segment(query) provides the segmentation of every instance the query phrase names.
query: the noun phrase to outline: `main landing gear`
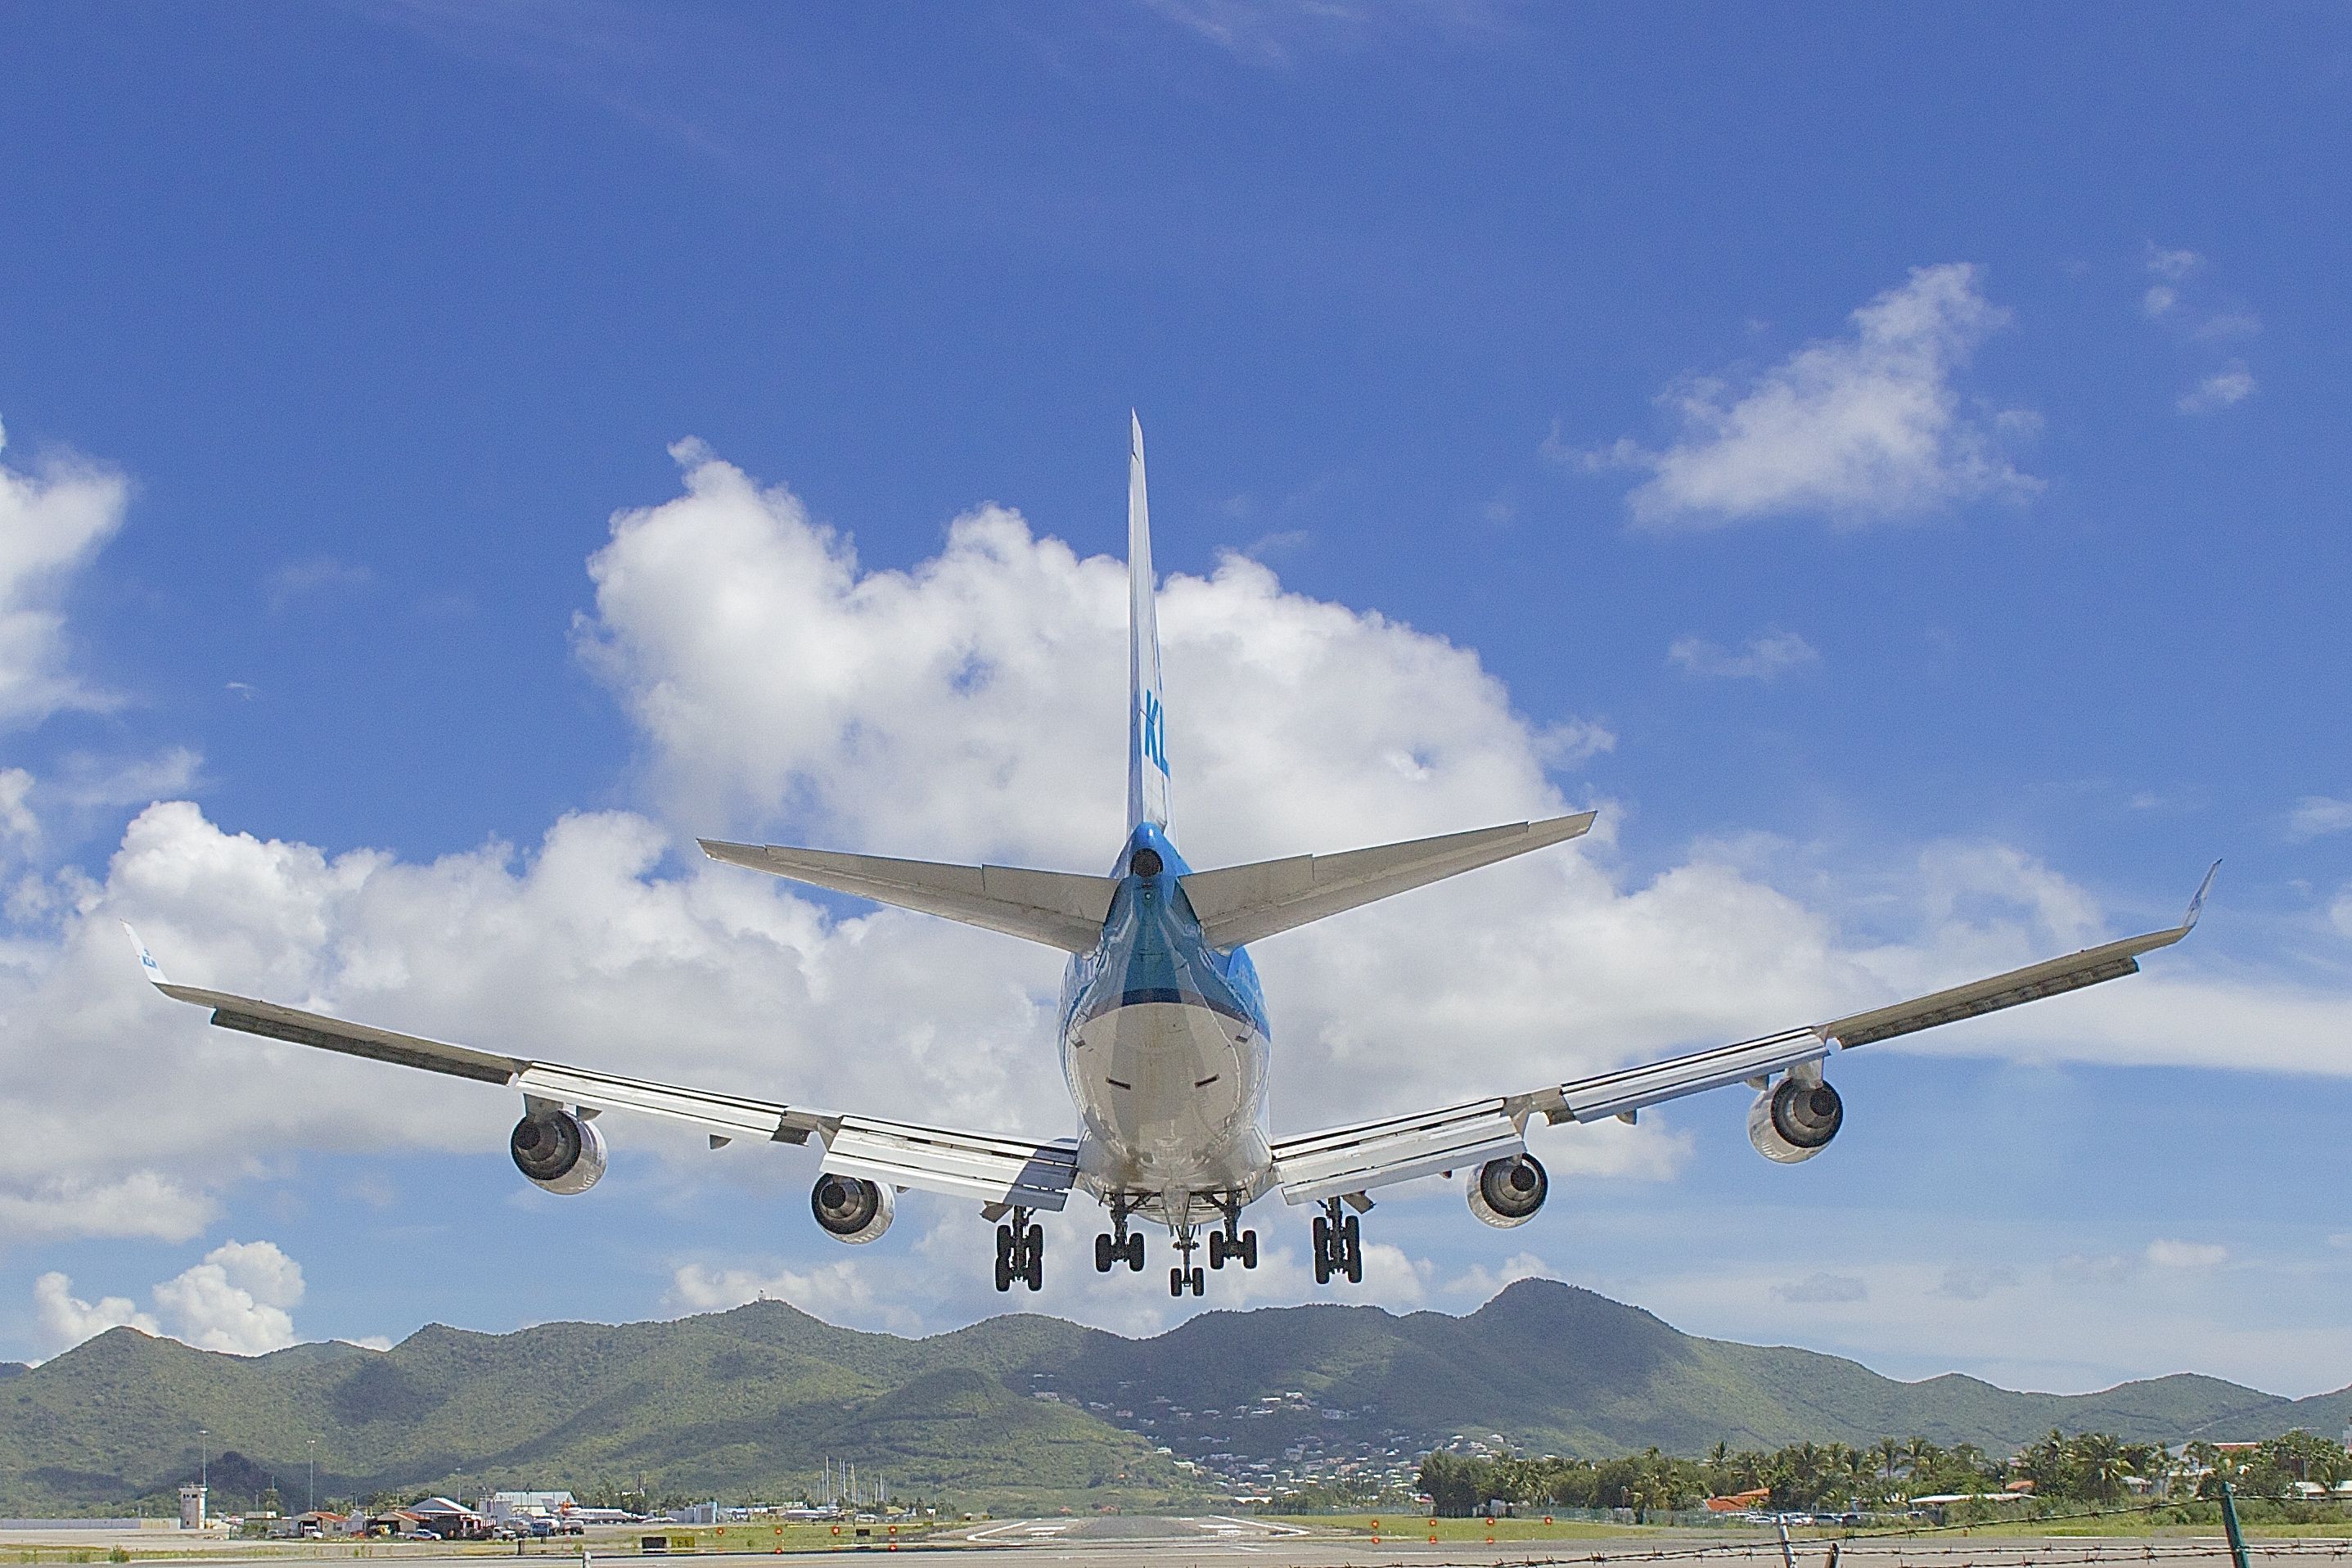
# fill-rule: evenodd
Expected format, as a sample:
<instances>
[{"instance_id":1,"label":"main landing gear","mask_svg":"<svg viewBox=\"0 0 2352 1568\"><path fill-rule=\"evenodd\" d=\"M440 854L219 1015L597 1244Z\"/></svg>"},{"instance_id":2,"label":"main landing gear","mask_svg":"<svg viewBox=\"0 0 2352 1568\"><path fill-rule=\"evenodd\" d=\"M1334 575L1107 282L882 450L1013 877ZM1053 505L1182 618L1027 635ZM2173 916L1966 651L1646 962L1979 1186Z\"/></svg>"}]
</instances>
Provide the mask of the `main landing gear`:
<instances>
[{"instance_id":1,"label":"main landing gear","mask_svg":"<svg viewBox=\"0 0 2352 1568\"><path fill-rule=\"evenodd\" d=\"M1351 1284L1362 1282L1362 1253L1359 1215L1344 1213L1340 1197L1324 1200L1324 1214L1317 1215L1313 1223L1315 1276L1318 1285L1326 1284L1336 1275L1344 1275Z\"/></svg>"},{"instance_id":2,"label":"main landing gear","mask_svg":"<svg viewBox=\"0 0 2352 1568\"><path fill-rule=\"evenodd\" d=\"M1244 1269L1255 1269L1258 1262L1257 1243L1255 1231L1239 1230L1240 1204L1234 1201L1221 1205L1223 1210L1223 1229L1210 1233L1207 1247L1210 1268L1222 1269L1229 1258L1237 1260Z\"/></svg>"},{"instance_id":3,"label":"main landing gear","mask_svg":"<svg viewBox=\"0 0 2352 1568\"><path fill-rule=\"evenodd\" d=\"M1030 1223L1029 1210L1017 1206L1012 1208L1009 1223L997 1226L997 1245L994 1279L997 1291L1007 1292L1015 1279L1022 1280L1032 1292L1042 1289L1044 1239L1043 1226Z\"/></svg>"},{"instance_id":4,"label":"main landing gear","mask_svg":"<svg viewBox=\"0 0 2352 1568\"><path fill-rule=\"evenodd\" d=\"M1113 1232L1098 1234L1095 1247L1095 1261L1098 1273L1109 1273L1117 1262L1125 1261L1130 1271L1141 1271L1145 1265L1143 1238L1140 1233L1130 1233L1128 1223L1129 1210L1124 1202L1115 1199L1112 1203Z\"/></svg>"}]
</instances>

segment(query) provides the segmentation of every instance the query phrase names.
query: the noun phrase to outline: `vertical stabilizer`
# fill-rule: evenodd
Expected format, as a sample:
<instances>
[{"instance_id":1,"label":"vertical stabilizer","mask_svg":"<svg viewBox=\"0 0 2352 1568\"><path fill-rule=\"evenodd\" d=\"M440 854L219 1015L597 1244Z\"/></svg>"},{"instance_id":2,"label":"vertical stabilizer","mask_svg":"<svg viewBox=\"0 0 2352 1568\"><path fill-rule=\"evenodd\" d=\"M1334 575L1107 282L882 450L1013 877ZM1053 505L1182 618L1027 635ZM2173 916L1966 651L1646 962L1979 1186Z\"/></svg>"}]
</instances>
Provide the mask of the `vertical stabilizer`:
<instances>
[{"instance_id":1,"label":"vertical stabilizer","mask_svg":"<svg viewBox=\"0 0 2352 1568\"><path fill-rule=\"evenodd\" d=\"M1170 822L1170 780L1150 536L1144 457L1139 420L1131 412L1128 553L1130 584L1130 736L1128 814L1129 830L1145 822L1165 828Z\"/></svg>"}]
</instances>

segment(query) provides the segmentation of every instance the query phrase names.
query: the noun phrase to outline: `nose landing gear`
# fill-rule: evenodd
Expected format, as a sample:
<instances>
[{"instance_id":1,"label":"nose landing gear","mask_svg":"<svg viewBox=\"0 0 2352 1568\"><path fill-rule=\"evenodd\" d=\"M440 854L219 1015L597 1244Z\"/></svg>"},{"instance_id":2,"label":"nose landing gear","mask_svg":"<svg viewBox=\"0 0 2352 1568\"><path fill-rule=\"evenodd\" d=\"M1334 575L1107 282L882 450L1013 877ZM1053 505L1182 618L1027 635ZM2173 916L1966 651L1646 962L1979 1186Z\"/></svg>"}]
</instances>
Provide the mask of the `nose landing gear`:
<instances>
[{"instance_id":1,"label":"nose landing gear","mask_svg":"<svg viewBox=\"0 0 2352 1568\"><path fill-rule=\"evenodd\" d=\"M1326 1284L1336 1275L1344 1275L1351 1284L1362 1282L1362 1253L1359 1216L1343 1213L1343 1199L1335 1197L1323 1201L1324 1214L1317 1215L1313 1223L1315 1276L1318 1285Z\"/></svg>"},{"instance_id":2,"label":"nose landing gear","mask_svg":"<svg viewBox=\"0 0 2352 1568\"><path fill-rule=\"evenodd\" d=\"M1188 1220L1176 1227L1173 1244L1181 1258L1179 1265L1171 1269L1171 1297L1181 1297L1189 1289L1196 1298L1205 1294L1205 1272L1192 1262L1192 1255L1200 1244Z\"/></svg>"},{"instance_id":3,"label":"nose landing gear","mask_svg":"<svg viewBox=\"0 0 2352 1568\"><path fill-rule=\"evenodd\" d=\"M1043 1226L1030 1223L1029 1211L1017 1205L1011 1212L1009 1223L997 1226L997 1246L994 1278L996 1290L1008 1292L1013 1280L1020 1279L1033 1292L1042 1289L1044 1241Z\"/></svg>"}]
</instances>

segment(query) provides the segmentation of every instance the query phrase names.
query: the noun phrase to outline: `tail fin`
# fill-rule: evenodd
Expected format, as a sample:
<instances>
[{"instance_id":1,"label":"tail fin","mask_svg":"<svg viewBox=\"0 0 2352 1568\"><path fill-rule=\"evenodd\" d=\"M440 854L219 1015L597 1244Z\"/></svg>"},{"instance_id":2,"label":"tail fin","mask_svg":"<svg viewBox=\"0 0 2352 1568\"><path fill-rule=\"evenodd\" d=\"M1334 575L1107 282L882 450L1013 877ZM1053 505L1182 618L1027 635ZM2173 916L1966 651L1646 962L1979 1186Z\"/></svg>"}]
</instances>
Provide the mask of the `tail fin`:
<instances>
[{"instance_id":1,"label":"tail fin","mask_svg":"<svg viewBox=\"0 0 2352 1568\"><path fill-rule=\"evenodd\" d=\"M1130 583L1130 700L1128 812L1129 831L1145 822L1165 828L1170 823L1170 774L1166 751L1166 718L1162 697L1142 439L1139 421L1131 411L1128 554Z\"/></svg>"}]
</instances>

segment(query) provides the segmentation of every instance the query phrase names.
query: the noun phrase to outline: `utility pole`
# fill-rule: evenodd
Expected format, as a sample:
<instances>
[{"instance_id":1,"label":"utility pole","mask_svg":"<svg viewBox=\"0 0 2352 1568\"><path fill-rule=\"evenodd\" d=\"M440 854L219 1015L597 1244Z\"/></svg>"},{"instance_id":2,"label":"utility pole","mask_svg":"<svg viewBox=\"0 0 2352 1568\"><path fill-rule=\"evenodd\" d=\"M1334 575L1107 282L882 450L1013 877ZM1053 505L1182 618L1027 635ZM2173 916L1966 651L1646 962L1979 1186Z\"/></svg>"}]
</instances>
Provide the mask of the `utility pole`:
<instances>
[{"instance_id":1,"label":"utility pole","mask_svg":"<svg viewBox=\"0 0 2352 1568\"><path fill-rule=\"evenodd\" d=\"M2221 1486L2221 1502L2223 1518L2230 1549L2236 1568L2249 1568L2248 1553L2234 1506L2233 1489L2230 1483L2224 1481Z\"/></svg>"},{"instance_id":2,"label":"utility pole","mask_svg":"<svg viewBox=\"0 0 2352 1568\"><path fill-rule=\"evenodd\" d=\"M200 1428L200 1486L208 1486L208 1430Z\"/></svg>"},{"instance_id":3,"label":"utility pole","mask_svg":"<svg viewBox=\"0 0 2352 1568\"><path fill-rule=\"evenodd\" d=\"M315 1478L316 1439L308 1442L309 1482L309 1492L308 1511L316 1514Z\"/></svg>"}]
</instances>

